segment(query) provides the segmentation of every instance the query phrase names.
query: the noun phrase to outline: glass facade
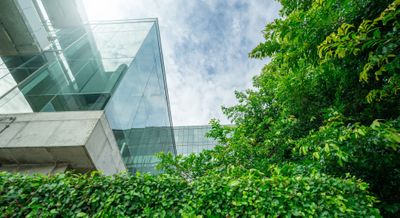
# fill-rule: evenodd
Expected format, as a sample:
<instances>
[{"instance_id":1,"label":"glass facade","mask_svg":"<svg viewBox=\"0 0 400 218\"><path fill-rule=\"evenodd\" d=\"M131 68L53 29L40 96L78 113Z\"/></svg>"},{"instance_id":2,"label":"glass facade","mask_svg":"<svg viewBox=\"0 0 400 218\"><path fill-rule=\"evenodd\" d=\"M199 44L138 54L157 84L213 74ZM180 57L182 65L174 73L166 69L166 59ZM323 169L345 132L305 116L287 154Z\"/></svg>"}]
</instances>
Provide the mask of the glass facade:
<instances>
[{"instance_id":1,"label":"glass facade","mask_svg":"<svg viewBox=\"0 0 400 218\"><path fill-rule=\"evenodd\" d=\"M102 110L104 109L112 94L115 90L120 79L128 74L136 74L129 68L137 54L143 56L143 53L138 52L142 43L151 30L155 29L155 22L145 22L143 23L123 23L87 25L80 27L56 30L51 45L40 53L21 56L2 56L2 73L0 81L2 85L0 104L0 113L6 113L15 112L14 108L19 112L46 111ZM25 104L20 104L21 93L26 100ZM8 89L4 88L3 84L7 84ZM125 38L126 43L122 42ZM132 53L127 55L128 51Z\"/></svg>"},{"instance_id":2,"label":"glass facade","mask_svg":"<svg viewBox=\"0 0 400 218\"><path fill-rule=\"evenodd\" d=\"M200 126L177 126L173 127L175 139L177 154L186 155L193 153L199 153L204 150L209 150L215 147L217 143L214 139L206 137L206 133L212 128L208 125L202 125Z\"/></svg>"},{"instance_id":3,"label":"glass facade","mask_svg":"<svg viewBox=\"0 0 400 218\"><path fill-rule=\"evenodd\" d=\"M2 48L0 35L0 114L39 112L73 111L86 110L104 110L108 121L113 130L127 168L131 171L154 172L154 166L158 161L153 154L160 152L171 152L176 153L169 104L157 19L133 20L85 24L57 28L51 24L51 20L41 11L42 23L47 32L48 44L42 43L38 46L40 51L18 49L13 54ZM22 30L9 26L8 30L17 32ZM33 44L41 40L31 40ZM40 6L42 10L46 7Z\"/></svg>"}]
</instances>

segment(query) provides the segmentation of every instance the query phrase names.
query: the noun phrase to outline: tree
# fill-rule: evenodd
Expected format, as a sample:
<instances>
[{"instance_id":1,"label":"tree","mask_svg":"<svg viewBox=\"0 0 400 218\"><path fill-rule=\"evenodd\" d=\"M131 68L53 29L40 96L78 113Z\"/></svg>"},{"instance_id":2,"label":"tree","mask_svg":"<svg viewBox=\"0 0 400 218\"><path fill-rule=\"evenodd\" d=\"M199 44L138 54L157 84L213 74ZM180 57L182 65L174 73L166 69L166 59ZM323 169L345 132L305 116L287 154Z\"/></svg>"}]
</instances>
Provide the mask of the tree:
<instances>
[{"instance_id":1,"label":"tree","mask_svg":"<svg viewBox=\"0 0 400 218\"><path fill-rule=\"evenodd\" d=\"M400 1L352 0L339 1L335 0L282 0L281 18L267 24L264 33L265 41L260 44L248 55L253 58L271 58L270 62L264 67L260 75L254 78L254 89L236 93L239 104L222 110L235 125L234 127L223 127L217 121L212 121L213 128L209 135L219 140L221 146L196 156L172 158L164 158L162 165L169 172L182 176L189 175L191 180L211 174L225 174L233 166L246 170L255 169L271 177L271 168L277 169L290 177L318 172L339 178L353 175L368 183L372 192L380 201L376 205L384 216L400 216L400 210L400 79L400 49L399 14Z\"/></svg>"}]
</instances>

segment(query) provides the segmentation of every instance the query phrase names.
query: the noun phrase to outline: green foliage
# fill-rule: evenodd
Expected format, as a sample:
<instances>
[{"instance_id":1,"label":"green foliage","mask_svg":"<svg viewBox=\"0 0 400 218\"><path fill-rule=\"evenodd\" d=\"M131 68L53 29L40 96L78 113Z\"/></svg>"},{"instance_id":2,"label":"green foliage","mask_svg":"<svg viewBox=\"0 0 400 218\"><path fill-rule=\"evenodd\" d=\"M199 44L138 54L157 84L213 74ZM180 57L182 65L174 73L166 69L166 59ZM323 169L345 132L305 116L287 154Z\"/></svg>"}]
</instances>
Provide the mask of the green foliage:
<instances>
[{"instance_id":1,"label":"green foliage","mask_svg":"<svg viewBox=\"0 0 400 218\"><path fill-rule=\"evenodd\" d=\"M281 171L287 171L286 176L290 178L307 175L311 172L315 172L341 178L352 175L368 183L372 192L381 201L374 205L380 208L383 215L390 217L400 217L400 140L400 63L399 0L300 0L280 0L282 6L281 13L282 17L266 25L264 32L265 41L260 44L248 55L253 58L270 58L270 62L263 69L260 75L254 78L254 89L236 93L238 105L222 109L235 125L234 127L222 127L215 119L211 122L213 129L209 135L217 139L221 145L214 150L186 157L162 156L162 167L170 173L192 181L211 175L226 175L232 166L244 170L254 169L272 177L271 167ZM294 169L288 170L287 166L296 165Z\"/></svg>"},{"instance_id":2,"label":"green foliage","mask_svg":"<svg viewBox=\"0 0 400 218\"><path fill-rule=\"evenodd\" d=\"M11 174L2 172L0 175L0 214L6 217L54 217L58 216L69 217L119 217L131 214L141 214L144 216L165 216L168 214L177 214L182 202L181 197L185 198L188 188L185 182L176 178L165 176L154 177L149 175L132 176L122 175L111 177L102 176L98 173L87 175L61 174L54 176L27 176Z\"/></svg>"},{"instance_id":3,"label":"green foliage","mask_svg":"<svg viewBox=\"0 0 400 218\"><path fill-rule=\"evenodd\" d=\"M296 146L293 152L310 160L317 161L321 171L338 176L349 173L371 183L371 190L375 192L380 199L385 201L386 207L398 206L398 187L400 187L400 173L399 169L400 163L400 118L390 122L382 123L378 120L373 121L371 125L365 126L358 123L344 125L343 118L336 118L330 120L317 131L311 133L306 137L296 141Z\"/></svg>"},{"instance_id":4,"label":"green foliage","mask_svg":"<svg viewBox=\"0 0 400 218\"><path fill-rule=\"evenodd\" d=\"M365 83L373 82L375 87L371 90L367 96L367 100L370 104L373 101L379 101L397 94L400 90L400 77L398 73L400 69L400 58L398 54L400 47L400 35L399 37L400 19L400 1L396 0L376 18L372 20L364 20L356 30L354 25L343 23L339 28L337 33L331 33L319 47L319 56L328 59L335 57L340 58L344 58L347 56L359 56L360 53L368 54L367 62L362 67L359 77L359 80ZM370 81L372 76L376 81Z\"/></svg>"},{"instance_id":5,"label":"green foliage","mask_svg":"<svg viewBox=\"0 0 400 218\"><path fill-rule=\"evenodd\" d=\"M27 176L5 173L0 173L0 214L6 217L122 217L233 217L255 216L259 217L296 216L314 216L379 217L379 210L372 208L376 198L370 196L366 191L368 185L352 177L340 179L315 172L305 175L298 175L294 177L289 177L276 169L272 168L273 173L269 178L255 170L242 170L231 167L228 173L222 176L210 175L202 177L192 182L187 181L177 177L165 175L154 176L146 175L121 175L110 177L94 173L90 175L83 175L63 174L49 177L43 176Z\"/></svg>"}]
</instances>

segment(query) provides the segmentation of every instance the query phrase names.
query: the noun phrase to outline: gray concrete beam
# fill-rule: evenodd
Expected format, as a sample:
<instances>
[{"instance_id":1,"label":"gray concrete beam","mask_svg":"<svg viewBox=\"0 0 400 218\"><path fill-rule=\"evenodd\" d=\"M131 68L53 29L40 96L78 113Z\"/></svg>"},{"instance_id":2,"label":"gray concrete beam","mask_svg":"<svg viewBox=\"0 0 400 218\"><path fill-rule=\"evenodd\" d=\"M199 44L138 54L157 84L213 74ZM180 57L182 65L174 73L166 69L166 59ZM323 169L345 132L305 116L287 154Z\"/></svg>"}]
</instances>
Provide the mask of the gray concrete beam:
<instances>
[{"instance_id":1,"label":"gray concrete beam","mask_svg":"<svg viewBox=\"0 0 400 218\"><path fill-rule=\"evenodd\" d=\"M91 170L98 170L107 175L118 173L126 170L115 139L106 119L103 111L80 111L78 112L52 112L0 115L0 164L5 165L15 164L20 166L30 164L38 164L47 165L63 163L69 165L71 169L79 169L84 171ZM11 117L16 119L8 119Z\"/></svg>"}]
</instances>

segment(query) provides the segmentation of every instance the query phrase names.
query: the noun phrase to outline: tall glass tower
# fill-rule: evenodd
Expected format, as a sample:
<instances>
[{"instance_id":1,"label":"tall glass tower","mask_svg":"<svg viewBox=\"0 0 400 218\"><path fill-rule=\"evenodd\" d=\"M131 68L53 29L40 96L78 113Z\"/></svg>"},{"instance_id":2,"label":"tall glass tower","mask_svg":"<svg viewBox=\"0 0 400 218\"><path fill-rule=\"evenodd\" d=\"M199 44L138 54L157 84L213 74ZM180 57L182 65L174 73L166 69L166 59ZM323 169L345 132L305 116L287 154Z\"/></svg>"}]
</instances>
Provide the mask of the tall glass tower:
<instances>
[{"instance_id":1,"label":"tall glass tower","mask_svg":"<svg viewBox=\"0 0 400 218\"><path fill-rule=\"evenodd\" d=\"M5 0L0 2L0 114L30 113L35 112L86 111L100 110L104 112L116 140L126 166L130 171L155 172L154 167L158 161L154 154L161 152L169 152L176 153L164 66L157 19L128 20L108 22L87 23L76 1L43 0L39 1L19 1ZM76 15L69 18L62 14ZM68 10L68 14L62 11Z\"/></svg>"}]
</instances>

